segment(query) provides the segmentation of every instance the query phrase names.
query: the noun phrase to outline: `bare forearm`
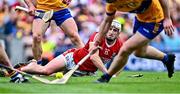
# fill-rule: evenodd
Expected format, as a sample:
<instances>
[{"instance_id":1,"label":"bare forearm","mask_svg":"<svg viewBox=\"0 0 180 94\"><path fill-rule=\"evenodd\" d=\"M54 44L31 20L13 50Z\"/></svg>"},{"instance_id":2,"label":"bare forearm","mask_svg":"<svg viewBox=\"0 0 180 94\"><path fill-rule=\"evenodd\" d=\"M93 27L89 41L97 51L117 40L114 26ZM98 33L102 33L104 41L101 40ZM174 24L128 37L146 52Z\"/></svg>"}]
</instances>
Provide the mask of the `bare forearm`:
<instances>
[{"instance_id":1,"label":"bare forearm","mask_svg":"<svg viewBox=\"0 0 180 94\"><path fill-rule=\"evenodd\" d=\"M93 64L101 71L104 73L107 73L107 70L99 56L97 57L93 56L91 60L92 60Z\"/></svg>"},{"instance_id":2,"label":"bare forearm","mask_svg":"<svg viewBox=\"0 0 180 94\"><path fill-rule=\"evenodd\" d=\"M112 16L108 16L106 15L100 26L98 35L95 40L95 42L100 42L101 40L105 35L108 31L111 25L112 21L114 17L114 15Z\"/></svg>"},{"instance_id":3,"label":"bare forearm","mask_svg":"<svg viewBox=\"0 0 180 94\"><path fill-rule=\"evenodd\" d=\"M169 1L167 0L159 0L163 9L165 19L166 18L170 18L170 12L169 5Z\"/></svg>"},{"instance_id":4,"label":"bare forearm","mask_svg":"<svg viewBox=\"0 0 180 94\"><path fill-rule=\"evenodd\" d=\"M12 64L11 64L9 59L4 49L0 43L0 53L1 51L0 58L0 63L1 63L8 66L12 67Z\"/></svg>"}]
</instances>

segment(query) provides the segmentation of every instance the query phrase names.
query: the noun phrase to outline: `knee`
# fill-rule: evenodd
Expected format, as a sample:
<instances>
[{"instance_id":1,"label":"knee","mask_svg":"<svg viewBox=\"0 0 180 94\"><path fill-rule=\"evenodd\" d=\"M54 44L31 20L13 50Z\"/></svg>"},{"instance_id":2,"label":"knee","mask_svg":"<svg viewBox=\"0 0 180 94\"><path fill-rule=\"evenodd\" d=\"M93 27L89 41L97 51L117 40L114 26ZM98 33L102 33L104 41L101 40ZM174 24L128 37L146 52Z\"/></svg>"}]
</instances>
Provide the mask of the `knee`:
<instances>
[{"instance_id":1,"label":"knee","mask_svg":"<svg viewBox=\"0 0 180 94\"><path fill-rule=\"evenodd\" d=\"M120 48L120 53L118 54L125 55L129 55L133 52L133 48L132 50L129 46L126 45L123 45L121 49Z\"/></svg>"},{"instance_id":2,"label":"knee","mask_svg":"<svg viewBox=\"0 0 180 94\"><path fill-rule=\"evenodd\" d=\"M144 49L138 49L140 50L136 50L134 53L135 56L138 57L145 57L146 55L146 50Z\"/></svg>"},{"instance_id":3,"label":"knee","mask_svg":"<svg viewBox=\"0 0 180 94\"><path fill-rule=\"evenodd\" d=\"M79 39L78 34L74 34L69 36L71 41L76 44L79 43L80 43L80 37Z\"/></svg>"},{"instance_id":4,"label":"knee","mask_svg":"<svg viewBox=\"0 0 180 94\"><path fill-rule=\"evenodd\" d=\"M68 36L71 37L69 38L73 41L77 41L78 38L76 34L72 34Z\"/></svg>"},{"instance_id":5,"label":"knee","mask_svg":"<svg viewBox=\"0 0 180 94\"><path fill-rule=\"evenodd\" d=\"M42 69L42 71L41 72L45 75L51 75L52 73L50 70L46 69Z\"/></svg>"},{"instance_id":6,"label":"knee","mask_svg":"<svg viewBox=\"0 0 180 94\"><path fill-rule=\"evenodd\" d=\"M42 35L40 34L33 34L33 41L40 42L41 42L42 38Z\"/></svg>"},{"instance_id":7,"label":"knee","mask_svg":"<svg viewBox=\"0 0 180 94\"><path fill-rule=\"evenodd\" d=\"M136 57L141 57L142 55L142 53L137 51L135 51L134 54Z\"/></svg>"}]
</instances>

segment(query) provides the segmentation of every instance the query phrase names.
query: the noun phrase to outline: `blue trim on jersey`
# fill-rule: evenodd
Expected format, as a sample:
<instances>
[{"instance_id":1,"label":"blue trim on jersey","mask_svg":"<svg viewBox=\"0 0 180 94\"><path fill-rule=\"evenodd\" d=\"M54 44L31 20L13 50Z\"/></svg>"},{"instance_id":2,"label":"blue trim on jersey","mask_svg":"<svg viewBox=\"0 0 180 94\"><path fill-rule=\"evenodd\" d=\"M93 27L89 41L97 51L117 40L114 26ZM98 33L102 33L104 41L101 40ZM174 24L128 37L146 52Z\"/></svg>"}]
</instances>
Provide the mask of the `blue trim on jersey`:
<instances>
[{"instance_id":1,"label":"blue trim on jersey","mask_svg":"<svg viewBox=\"0 0 180 94\"><path fill-rule=\"evenodd\" d=\"M133 33L136 33L137 31L147 38L150 39L154 39L163 29L163 21L162 21L158 23L153 22L149 23L137 21L139 20L136 18L135 19L133 31Z\"/></svg>"},{"instance_id":2,"label":"blue trim on jersey","mask_svg":"<svg viewBox=\"0 0 180 94\"><path fill-rule=\"evenodd\" d=\"M53 14L53 18L52 16L51 20L54 20L58 26L62 24L63 22L69 18L73 17L72 16L69 10L70 9L62 9L64 10L55 11ZM36 10L39 12L44 13L45 11L40 10ZM37 16L33 17L36 19L37 18L41 18Z\"/></svg>"}]
</instances>

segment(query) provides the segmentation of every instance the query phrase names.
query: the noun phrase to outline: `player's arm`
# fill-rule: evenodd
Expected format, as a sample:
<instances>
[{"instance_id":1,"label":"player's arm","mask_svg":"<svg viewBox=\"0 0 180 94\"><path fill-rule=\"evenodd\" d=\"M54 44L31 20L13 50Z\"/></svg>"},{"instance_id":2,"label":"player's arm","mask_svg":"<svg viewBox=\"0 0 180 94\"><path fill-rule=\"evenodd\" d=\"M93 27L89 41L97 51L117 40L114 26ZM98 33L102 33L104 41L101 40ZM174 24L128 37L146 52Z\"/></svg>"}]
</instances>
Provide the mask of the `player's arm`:
<instances>
[{"instance_id":1,"label":"player's arm","mask_svg":"<svg viewBox=\"0 0 180 94\"><path fill-rule=\"evenodd\" d=\"M114 18L116 11L113 7L112 5L111 7L111 5L107 3L106 8L106 14L100 26L98 35L95 41L95 45L97 45L101 42L100 41L105 35L108 31Z\"/></svg>"},{"instance_id":2,"label":"player's arm","mask_svg":"<svg viewBox=\"0 0 180 94\"><path fill-rule=\"evenodd\" d=\"M107 70L102 61L100 57L99 56L99 51L100 50L96 51L97 52L92 55L91 56L90 58L93 63L98 69L104 73L107 73ZM90 42L89 46L90 45L91 48L94 44L94 42Z\"/></svg>"},{"instance_id":3,"label":"player's arm","mask_svg":"<svg viewBox=\"0 0 180 94\"><path fill-rule=\"evenodd\" d=\"M29 9L29 13L32 15L36 14L35 13L36 8L35 7L32 0L24 0Z\"/></svg>"},{"instance_id":4,"label":"player's arm","mask_svg":"<svg viewBox=\"0 0 180 94\"><path fill-rule=\"evenodd\" d=\"M173 33L174 29L171 18L170 17L170 12L169 5L169 1L167 0L159 0L161 4L163 10L164 16L165 17L164 20L163 24L165 33L169 36L171 36Z\"/></svg>"},{"instance_id":5,"label":"player's arm","mask_svg":"<svg viewBox=\"0 0 180 94\"><path fill-rule=\"evenodd\" d=\"M168 0L159 0L163 9L164 14L165 18L171 19L170 18L170 12Z\"/></svg>"},{"instance_id":6,"label":"player's arm","mask_svg":"<svg viewBox=\"0 0 180 94\"><path fill-rule=\"evenodd\" d=\"M97 51L97 52L90 57L90 58L93 63L98 69L104 73L107 73L107 70L102 61L100 57L99 56L99 51Z\"/></svg>"}]
</instances>

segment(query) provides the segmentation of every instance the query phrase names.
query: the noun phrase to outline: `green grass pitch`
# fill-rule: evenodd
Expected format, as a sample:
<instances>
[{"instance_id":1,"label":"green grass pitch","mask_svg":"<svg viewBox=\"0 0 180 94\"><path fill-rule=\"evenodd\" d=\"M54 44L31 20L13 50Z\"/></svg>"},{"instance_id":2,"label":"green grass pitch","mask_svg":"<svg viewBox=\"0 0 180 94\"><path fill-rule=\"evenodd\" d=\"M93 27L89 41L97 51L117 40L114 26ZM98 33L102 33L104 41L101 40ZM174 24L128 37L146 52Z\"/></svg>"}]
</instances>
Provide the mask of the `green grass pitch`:
<instances>
[{"instance_id":1,"label":"green grass pitch","mask_svg":"<svg viewBox=\"0 0 180 94\"><path fill-rule=\"evenodd\" d=\"M139 93L143 94L144 93L153 93L155 94L160 93L164 93L168 94L173 93L178 93L180 94L180 72L176 72L173 78L168 78L167 76L167 72L131 72L124 71L122 74L115 78L111 79L110 83L106 84L102 84L92 83L101 75L99 72L98 76L90 77L74 77L70 78L67 84L63 85L47 85L32 79L29 79L31 83L27 83L19 84L9 83L9 78L1 77L0 80L0 93L17 94L19 93L24 94L30 94L35 93L33 94L44 93L52 94L55 93L77 93L77 94L81 93L82 94L93 93L99 94L99 93L103 94L104 93L108 94L113 93ZM127 76L132 75L135 74L142 74L145 76L141 77L129 77ZM56 79L51 77L47 79Z\"/></svg>"}]
</instances>

